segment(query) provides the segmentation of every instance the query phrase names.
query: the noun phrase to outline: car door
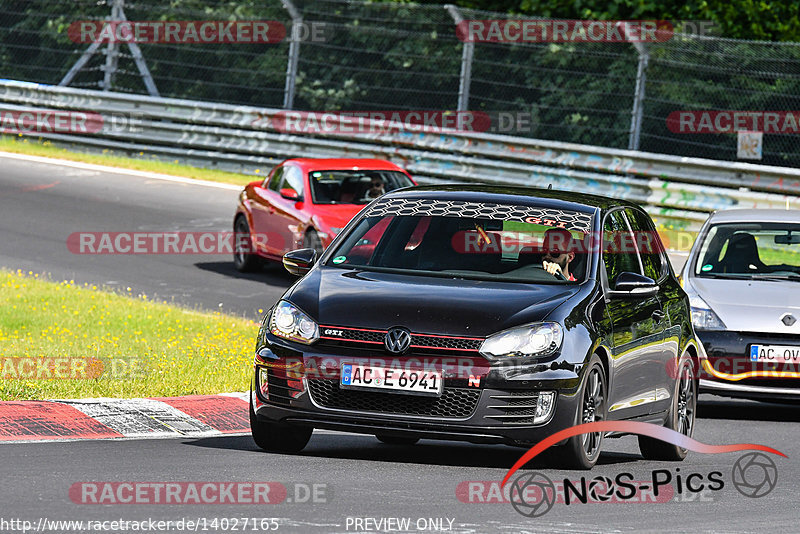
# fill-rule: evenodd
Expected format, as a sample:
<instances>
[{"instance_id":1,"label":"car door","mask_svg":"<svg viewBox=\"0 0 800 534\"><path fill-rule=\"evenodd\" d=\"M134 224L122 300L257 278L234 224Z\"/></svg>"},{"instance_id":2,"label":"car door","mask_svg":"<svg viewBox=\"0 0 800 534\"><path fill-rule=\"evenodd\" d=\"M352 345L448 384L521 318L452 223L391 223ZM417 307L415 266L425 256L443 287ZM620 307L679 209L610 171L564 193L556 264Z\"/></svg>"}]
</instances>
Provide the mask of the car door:
<instances>
[{"instance_id":1,"label":"car door","mask_svg":"<svg viewBox=\"0 0 800 534\"><path fill-rule=\"evenodd\" d=\"M679 318L683 312L683 293L677 281L672 277L667 257L654 226L649 216L641 210L628 208L626 214L640 245L638 249L642 260L644 274L657 282L659 286L658 298L663 311L663 317L659 326L662 332L662 341L658 355L659 366L656 370L656 380L655 401L651 406L651 414L669 409L677 371L676 365L680 343L681 329L680 321L672 324L672 317Z\"/></svg>"},{"instance_id":2,"label":"car door","mask_svg":"<svg viewBox=\"0 0 800 534\"><path fill-rule=\"evenodd\" d=\"M273 230L278 241L279 254L302 247L302 234L299 230L299 226L304 226L302 208L305 199L310 197L306 194L304 186L303 171L295 165L288 164L284 166L283 179L277 191L270 191L274 209L274 225ZM279 192L284 189L292 189L301 200L285 199Z\"/></svg>"},{"instance_id":3,"label":"car door","mask_svg":"<svg viewBox=\"0 0 800 534\"><path fill-rule=\"evenodd\" d=\"M276 220L276 200L279 196L278 192L284 182L285 166L278 166L273 171L262 186L254 188L256 197L251 207L253 222L252 234L260 234L260 238L254 239L255 246L260 250L274 256L283 254L283 246L274 238L277 234L279 226Z\"/></svg>"},{"instance_id":4,"label":"car door","mask_svg":"<svg viewBox=\"0 0 800 534\"><path fill-rule=\"evenodd\" d=\"M663 371L660 362L663 338L662 307L656 294L637 296L632 294L623 296L611 296L607 291L613 288L618 276L623 272L642 274L644 269L632 229L623 209L608 213L604 222L603 251L603 265L605 273L606 309L611 326L612 373L609 391L609 419L625 419L649 414L656 399L655 395L657 379Z\"/></svg>"}]
</instances>

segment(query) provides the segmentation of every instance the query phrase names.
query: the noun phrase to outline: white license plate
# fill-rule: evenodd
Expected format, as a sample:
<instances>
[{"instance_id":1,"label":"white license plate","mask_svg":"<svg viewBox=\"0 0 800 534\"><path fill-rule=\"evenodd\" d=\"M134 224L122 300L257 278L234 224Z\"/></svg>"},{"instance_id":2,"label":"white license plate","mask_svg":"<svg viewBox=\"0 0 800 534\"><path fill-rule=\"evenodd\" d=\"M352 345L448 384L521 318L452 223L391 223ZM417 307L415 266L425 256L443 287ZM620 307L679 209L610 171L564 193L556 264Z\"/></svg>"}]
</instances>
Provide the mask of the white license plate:
<instances>
[{"instance_id":1,"label":"white license plate","mask_svg":"<svg viewBox=\"0 0 800 534\"><path fill-rule=\"evenodd\" d=\"M800 362L800 346L772 345L758 345L754 344L750 346L750 361L776 362Z\"/></svg>"},{"instance_id":2,"label":"white license plate","mask_svg":"<svg viewBox=\"0 0 800 534\"><path fill-rule=\"evenodd\" d=\"M345 388L352 388L378 390L389 392L437 396L441 395L443 387L441 371L435 370L408 370L367 365L345 363L341 365L340 387Z\"/></svg>"}]
</instances>

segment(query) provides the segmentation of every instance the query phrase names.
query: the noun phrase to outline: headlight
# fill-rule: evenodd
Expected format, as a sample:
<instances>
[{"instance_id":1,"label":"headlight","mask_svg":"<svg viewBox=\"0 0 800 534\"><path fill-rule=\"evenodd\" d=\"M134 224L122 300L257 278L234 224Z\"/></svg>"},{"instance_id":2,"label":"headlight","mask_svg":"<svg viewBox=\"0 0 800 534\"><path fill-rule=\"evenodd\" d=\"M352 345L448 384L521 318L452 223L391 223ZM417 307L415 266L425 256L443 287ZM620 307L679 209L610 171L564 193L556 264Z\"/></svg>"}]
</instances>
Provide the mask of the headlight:
<instances>
[{"instance_id":1,"label":"headlight","mask_svg":"<svg viewBox=\"0 0 800 534\"><path fill-rule=\"evenodd\" d=\"M319 336L319 329L317 323L311 319L304 313L287 301L280 301L273 310L270 321L270 332L279 337L306 344L310 344L318 340Z\"/></svg>"},{"instance_id":2,"label":"headlight","mask_svg":"<svg viewBox=\"0 0 800 534\"><path fill-rule=\"evenodd\" d=\"M554 322L528 324L503 331L488 337L481 346L480 351L483 355L491 359L505 357L539 357L551 355L560 348L563 340L563 331L560 325Z\"/></svg>"},{"instance_id":3,"label":"headlight","mask_svg":"<svg viewBox=\"0 0 800 534\"><path fill-rule=\"evenodd\" d=\"M692 322L695 328L699 330L723 330L727 328L722 321L704 300L698 294L690 295L690 303Z\"/></svg>"}]
</instances>

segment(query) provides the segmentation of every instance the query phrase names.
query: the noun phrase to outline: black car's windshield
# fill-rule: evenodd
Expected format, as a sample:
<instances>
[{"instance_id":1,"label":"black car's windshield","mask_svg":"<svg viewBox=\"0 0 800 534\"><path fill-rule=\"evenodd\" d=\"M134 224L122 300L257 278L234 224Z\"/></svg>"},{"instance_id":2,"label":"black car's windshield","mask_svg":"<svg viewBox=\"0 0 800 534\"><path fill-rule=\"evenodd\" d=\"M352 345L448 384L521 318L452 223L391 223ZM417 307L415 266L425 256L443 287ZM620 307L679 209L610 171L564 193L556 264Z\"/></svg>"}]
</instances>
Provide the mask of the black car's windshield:
<instances>
[{"instance_id":1,"label":"black car's windshield","mask_svg":"<svg viewBox=\"0 0 800 534\"><path fill-rule=\"evenodd\" d=\"M407 200L394 199L375 204L336 248L326 263L331 266L459 278L521 282L573 283L585 280L590 251L583 246L585 236L590 235L592 214L534 207L447 201ZM558 277L546 271L543 265L543 260L561 263L568 277Z\"/></svg>"},{"instance_id":2,"label":"black car's windshield","mask_svg":"<svg viewBox=\"0 0 800 534\"><path fill-rule=\"evenodd\" d=\"M757 279L770 281L789 280L795 281L800 280L800 224L774 222L770 223L740 222L713 225L706 234L701 244L694 271L697 277L735 279Z\"/></svg>"},{"instance_id":3,"label":"black car's windshield","mask_svg":"<svg viewBox=\"0 0 800 534\"><path fill-rule=\"evenodd\" d=\"M314 204L365 204L386 193L400 188L414 185L407 175L398 171L374 170L333 170L329 171L312 171L308 174L311 186L312 200Z\"/></svg>"}]
</instances>

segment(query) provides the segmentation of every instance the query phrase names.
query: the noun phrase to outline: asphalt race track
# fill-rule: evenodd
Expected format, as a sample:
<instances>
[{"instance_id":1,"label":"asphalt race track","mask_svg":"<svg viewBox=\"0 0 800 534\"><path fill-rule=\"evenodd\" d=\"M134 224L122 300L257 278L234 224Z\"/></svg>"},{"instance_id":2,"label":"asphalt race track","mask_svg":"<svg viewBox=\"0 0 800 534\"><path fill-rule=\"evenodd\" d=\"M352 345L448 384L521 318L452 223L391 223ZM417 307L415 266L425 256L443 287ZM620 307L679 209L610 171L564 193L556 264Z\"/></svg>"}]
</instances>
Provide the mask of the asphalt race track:
<instances>
[{"instance_id":1,"label":"asphalt race track","mask_svg":"<svg viewBox=\"0 0 800 534\"><path fill-rule=\"evenodd\" d=\"M73 279L78 283L105 285L126 292L129 286L134 294L140 293L186 306L218 310L258 319L258 309L267 309L291 283L293 278L276 264L261 273L244 275L234 270L230 254L146 255L75 254L67 248L67 237L74 232L115 232L230 231L239 188L232 186L201 186L129 175L112 173L0 157L0 267L50 274L53 280Z\"/></svg>"},{"instance_id":2,"label":"asphalt race track","mask_svg":"<svg viewBox=\"0 0 800 534\"><path fill-rule=\"evenodd\" d=\"M249 436L0 444L0 532L22 532L7 520L32 521L31 531L43 520L201 520L198 532L261 532L274 523L250 523L276 517L277 532L641 532L645 531L704 532L796 532L800 445L800 408L787 405L728 400L704 396L694 438L706 444L758 443L782 451L788 458L771 455L747 459L746 453L702 454L691 452L684 463L642 461L634 436L607 440L599 464L590 472L551 469L553 458L547 453L526 466L525 474L541 473L560 486L566 478L579 490L583 476L589 490L589 504L557 502L539 517L526 517L502 499L498 483L525 449L424 440L412 447L384 445L373 437L317 431L305 451L295 456L259 452ZM187 305L234 313L257 319L259 310L272 304L293 279L276 268L245 277L234 272L229 256L177 255L76 255L65 247L68 234L79 231L229 230L237 191L1 157L0 162L0 267L51 274L52 279L109 286ZM277 482L287 491L275 504L175 504L85 504L70 488L79 483ZM631 499L611 498L592 480L606 476L623 495L630 495L616 480L638 481L645 486ZM397 530L395 519L408 520L408 528ZM654 480L659 483L659 496L653 494Z\"/></svg>"}]
</instances>

